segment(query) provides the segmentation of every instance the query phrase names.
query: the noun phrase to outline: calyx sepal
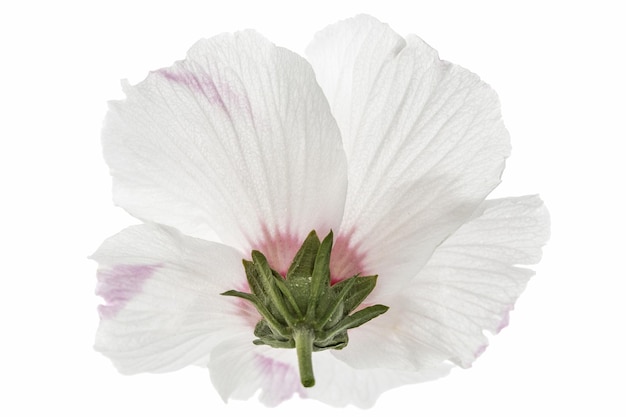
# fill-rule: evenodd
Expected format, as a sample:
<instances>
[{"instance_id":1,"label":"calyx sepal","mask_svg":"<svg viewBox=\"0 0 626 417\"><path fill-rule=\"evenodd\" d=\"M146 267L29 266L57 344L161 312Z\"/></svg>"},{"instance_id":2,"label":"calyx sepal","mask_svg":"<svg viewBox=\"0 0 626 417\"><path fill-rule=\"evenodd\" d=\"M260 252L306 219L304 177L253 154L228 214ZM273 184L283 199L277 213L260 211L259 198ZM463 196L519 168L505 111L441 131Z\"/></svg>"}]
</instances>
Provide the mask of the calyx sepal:
<instances>
[{"instance_id":1,"label":"calyx sepal","mask_svg":"<svg viewBox=\"0 0 626 417\"><path fill-rule=\"evenodd\" d=\"M299 363L301 382L306 388L315 384L312 366L311 352L329 349L343 349L348 343L348 330L357 327L386 312L389 307L379 304L370 306L354 312L372 291L376 284L377 276L354 276L343 280L331 286L330 273L330 257L332 249L333 235L332 231L321 241L313 230L307 237L294 258L285 277L270 268L268 261L263 254L257 251L252 251L252 261L242 260L251 293L232 290L223 293L222 295L239 297L253 304L262 317L255 327L254 335L258 338L252 342L257 345L265 344L275 348L296 348Z\"/></svg>"}]
</instances>

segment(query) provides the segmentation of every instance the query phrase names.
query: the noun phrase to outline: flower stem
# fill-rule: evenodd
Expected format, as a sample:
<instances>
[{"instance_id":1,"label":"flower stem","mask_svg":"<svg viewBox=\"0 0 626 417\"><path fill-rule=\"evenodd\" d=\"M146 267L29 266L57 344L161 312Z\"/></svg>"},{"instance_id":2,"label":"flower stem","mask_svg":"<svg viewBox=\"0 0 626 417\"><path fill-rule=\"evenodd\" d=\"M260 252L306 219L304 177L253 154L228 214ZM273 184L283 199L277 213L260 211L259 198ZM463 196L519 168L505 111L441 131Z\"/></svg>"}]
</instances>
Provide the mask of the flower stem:
<instances>
[{"instance_id":1,"label":"flower stem","mask_svg":"<svg viewBox=\"0 0 626 417\"><path fill-rule=\"evenodd\" d=\"M312 358L313 344L315 336L313 330L308 328L300 328L294 332L294 340L298 359L300 376L301 382L304 387L314 387L315 381L312 364Z\"/></svg>"}]
</instances>

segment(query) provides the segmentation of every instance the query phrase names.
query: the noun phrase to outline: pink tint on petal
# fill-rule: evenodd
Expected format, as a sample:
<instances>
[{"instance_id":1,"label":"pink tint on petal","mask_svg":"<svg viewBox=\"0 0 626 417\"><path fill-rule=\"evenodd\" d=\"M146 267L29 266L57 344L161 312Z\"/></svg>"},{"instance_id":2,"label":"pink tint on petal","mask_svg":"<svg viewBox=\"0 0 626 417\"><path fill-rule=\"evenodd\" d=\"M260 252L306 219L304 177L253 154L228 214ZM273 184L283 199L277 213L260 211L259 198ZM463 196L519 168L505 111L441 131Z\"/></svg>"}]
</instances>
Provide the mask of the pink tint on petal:
<instances>
[{"instance_id":1,"label":"pink tint on petal","mask_svg":"<svg viewBox=\"0 0 626 417\"><path fill-rule=\"evenodd\" d=\"M500 323L496 329L496 334L497 334L502 330L509 325L510 315L510 311L512 308L504 312L502 319Z\"/></svg>"},{"instance_id":2,"label":"pink tint on petal","mask_svg":"<svg viewBox=\"0 0 626 417\"><path fill-rule=\"evenodd\" d=\"M331 285L358 274L362 276L368 275L373 272L367 270L364 263L365 259L365 253L360 250L358 246L352 244L351 242L353 231L346 233L340 233L335 239L331 256L330 268L331 270Z\"/></svg>"},{"instance_id":3,"label":"pink tint on petal","mask_svg":"<svg viewBox=\"0 0 626 417\"><path fill-rule=\"evenodd\" d=\"M270 233L267 228L263 228L263 239L259 242L252 245L252 248L260 252L266 257L271 268L278 272L281 276L285 277L293 259L307 236L299 237L293 234L280 232Z\"/></svg>"},{"instance_id":4,"label":"pink tint on petal","mask_svg":"<svg viewBox=\"0 0 626 417\"><path fill-rule=\"evenodd\" d=\"M227 111L226 106L212 79L207 76L200 78L195 74L190 71L179 69L175 71L167 69L161 69L156 72L175 84L179 84L184 86L192 91L200 93L212 104L219 106L223 111Z\"/></svg>"},{"instance_id":5,"label":"pink tint on petal","mask_svg":"<svg viewBox=\"0 0 626 417\"><path fill-rule=\"evenodd\" d=\"M238 297L228 297L230 302L235 304L239 316L242 320L244 325L250 328L253 333L255 327L262 318L255 306L248 301ZM234 289L241 292L248 293L252 293L246 280L238 284Z\"/></svg>"},{"instance_id":6,"label":"pink tint on petal","mask_svg":"<svg viewBox=\"0 0 626 417\"><path fill-rule=\"evenodd\" d=\"M298 393L302 398L306 398L306 390L301 384L298 370L291 365L259 354L254 355L255 364L260 370L264 381L266 381L265 390L260 396L267 400L268 405L273 406L292 397L294 393Z\"/></svg>"},{"instance_id":7,"label":"pink tint on petal","mask_svg":"<svg viewBox=\"0 0 626 417\"><path fill-rule=\"evenodd\" d=\"M474 358L476 359L483 354L486 350L488 346L486 343L485 345L481 345L475 352L474 354Z\"/></svg>"},{"instance_id":8,"label":"pink tint on petal","mask_svg":"<svg viewBox=\"0 0 626 417\"><path fill-rule=\"evenodd\" d=\"M251 116L251 106L246 95L239 94L228 84L221 82L216 82L209 74L200 72L196 73L183 67L177 67L168 69L161 69L155 72L172 83L184 86L191 91L201 94L210 104L216 106L226 113L230 111L243 111L246 115Z\"/></svg>"},{"instance_id":9,"label":"pink tint on petal","mask_svg":"<svg viewBox=\"0 0 626 417\"><path fill-rule=\"evenodd\" d=\"M109 269L99 269L97 275L96 295L102 297L106 304L98 306L98 310L101 318L109 319L116 315L126 304L127 302L140 292L145 281L151 277L155 270L162 266L158 264L156 265L116 265Z\"/></svg>"}]
</instances>

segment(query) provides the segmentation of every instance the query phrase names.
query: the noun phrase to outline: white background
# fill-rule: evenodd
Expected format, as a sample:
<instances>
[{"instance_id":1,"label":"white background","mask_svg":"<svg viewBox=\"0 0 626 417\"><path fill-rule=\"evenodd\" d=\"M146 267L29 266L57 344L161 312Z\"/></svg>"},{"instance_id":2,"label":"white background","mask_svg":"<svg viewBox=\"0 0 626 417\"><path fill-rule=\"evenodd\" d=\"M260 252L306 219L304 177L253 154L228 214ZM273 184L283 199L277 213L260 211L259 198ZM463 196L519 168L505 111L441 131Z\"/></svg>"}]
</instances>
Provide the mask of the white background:
<instances>
[{"instance_id":1,"label":"white background","mask_svg":"<svg viewBox=\"0 0 626 417\"><path fill-rule=\"evenodd\" d=\"M0 6L0 137L2 274L0 278L0 377L4 385L0 392L0 416L200 416L251 413L258 415L291 415L315 410L326 415L383 415L400 409L399 414L431 416L480 415L484 416L625 415L624 315L624 184L625 98L624 15L615 2L391 1L227 1L105 2L42 1ZM536 275L517 305L510 323L470 370L457 370L444 380L401 388L384 394L373 410L335 409L316 402L295 399L269 410L255 401L223 403L215 393L205 369L193 368L166 375L120 376L107 359L91 350L96 327L95 264L86 259L104 238L136 221L111 204L110 179L100 151L99 133L108 100L122 97L119 80L139 81L150 71L178 61L198 38L253 27L276 43L301 53L314 33L326 25L363 11L391 24L401 34L416 33L441 52L441 57L471 69L498 90L514 147L497 196L541 193L552 213L552 237Z\"/></svg>"}]
</instances>

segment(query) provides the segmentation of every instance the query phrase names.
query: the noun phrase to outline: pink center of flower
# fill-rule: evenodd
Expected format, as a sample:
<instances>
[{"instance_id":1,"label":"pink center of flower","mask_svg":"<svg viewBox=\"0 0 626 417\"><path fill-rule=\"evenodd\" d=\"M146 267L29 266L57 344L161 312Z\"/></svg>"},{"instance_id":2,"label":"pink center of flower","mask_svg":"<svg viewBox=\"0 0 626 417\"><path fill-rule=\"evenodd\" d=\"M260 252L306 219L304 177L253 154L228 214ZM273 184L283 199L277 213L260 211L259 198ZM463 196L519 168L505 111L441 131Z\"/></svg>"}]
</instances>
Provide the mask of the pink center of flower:
<instances>
[{"instance_id":1,"label":"pink center of flower","mask_svg":"<svg viewBox=\"0 0 626 417\"><path fill-rule=\"evenodd\" d=\"M270 233L265 229L263 240L251 247L264 254L269 263L270 267L276 271L284 277L287 273L288 269L301 246L307 236L297 236L293 234L280 232L274 233ZM344 279L349 278L357 274L362 275L366 275L373 272L367 270L365 266L365 254L355 245L351 243L352 232L347 233L342 233L335 237L333 248L331 254L330 271L331 269L331 284L334 284Z\"/></svg>"}]
</instances>

